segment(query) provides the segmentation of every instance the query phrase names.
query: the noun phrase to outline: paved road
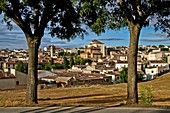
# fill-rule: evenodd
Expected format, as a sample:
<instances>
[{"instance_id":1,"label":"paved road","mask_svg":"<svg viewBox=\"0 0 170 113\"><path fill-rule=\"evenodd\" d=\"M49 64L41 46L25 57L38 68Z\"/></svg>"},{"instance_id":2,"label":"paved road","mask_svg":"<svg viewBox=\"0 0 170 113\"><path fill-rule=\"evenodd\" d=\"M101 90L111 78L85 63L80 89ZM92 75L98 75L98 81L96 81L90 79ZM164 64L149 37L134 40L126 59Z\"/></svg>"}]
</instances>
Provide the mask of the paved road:
<instances>
[{"instance_id":1,"label":"paved road","mask_svg":"<svg viewBox=\"0 0 170 113\"><path fill-rule=\"evenodd\" d=\"M170 109L154 108L138 108L122 107L0 107L0 113L170 113Z\"/></svg>"}]
</instances>

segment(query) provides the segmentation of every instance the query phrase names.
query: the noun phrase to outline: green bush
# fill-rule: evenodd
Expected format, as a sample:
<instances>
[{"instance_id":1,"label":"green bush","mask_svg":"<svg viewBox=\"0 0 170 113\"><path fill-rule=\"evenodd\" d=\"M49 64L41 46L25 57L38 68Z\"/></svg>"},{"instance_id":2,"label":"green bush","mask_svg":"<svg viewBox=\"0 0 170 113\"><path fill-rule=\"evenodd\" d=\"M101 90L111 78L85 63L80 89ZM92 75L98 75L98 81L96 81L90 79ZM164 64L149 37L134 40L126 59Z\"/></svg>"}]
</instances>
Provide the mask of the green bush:
<instances>
[{"instance_id":1,"label":"green bush","mask_svg":"<svg viewBox=\"0 0 170 113\"><path fill-rule=\"evenodd\" d=\"M148 86L144 87L141 87L140 90L141 94L140 92L141 96L141 99L140 99L142 103L149 104L151 104L153 99L153 97L152 90L153 92L152 86Z\"/></svg>"},{"instance_id":2,"label":"green bush","mask_svg":"<svg viewBox=\"0 0 170 113\"><path fill-rule=\"evenodd\" d=\"M127 83L128 79L128 68L123 68L123 69L120 73L119 75L120 79L120 83Z\"/></svg>"},{"instance_id":3,"label":"green bush","mask_svg":"<svg viewBox=\"0 0 170 113\"><path fill-rule=\"evenodd\" d=\"M120 73L119 75L120 79L120 81L118 82L123 83L127 83L128 81L128 68L123 68L123 69ZM138 81L142 81L143 79L143 75L141 74L139 73L141 72L137 72L137 77Z\"/></svg>"},{"instance_id":4,"label":"green bush","mask_svg":"<svg viewBox=\"0 0 170 113\"><path fill-rule=\"evenodd\" d=\"M28 63L22 62L21 61L17 63L16 69L17 71L22 72L26 74L28 73Z\"/></svg>"}]
</instances>

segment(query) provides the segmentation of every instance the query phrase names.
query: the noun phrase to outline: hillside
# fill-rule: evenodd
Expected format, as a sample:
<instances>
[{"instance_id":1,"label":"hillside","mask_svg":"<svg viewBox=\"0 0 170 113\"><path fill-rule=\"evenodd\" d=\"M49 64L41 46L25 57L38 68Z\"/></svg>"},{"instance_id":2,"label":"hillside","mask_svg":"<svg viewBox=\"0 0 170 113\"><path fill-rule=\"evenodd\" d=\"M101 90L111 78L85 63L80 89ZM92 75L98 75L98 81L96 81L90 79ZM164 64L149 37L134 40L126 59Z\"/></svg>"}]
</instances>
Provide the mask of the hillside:
<instances>
[{"instance_id":1,"label":"hillside","mask_svg":"<svg viewBox=\"0 0 170 113\"><path fill-rule=\"evenodd\" d=\"M44 106L48 105L51 106L55 105L62 106L118 106L126 103L126 88L127 86L124 82L123 84L107 85L98 85L86 87L63 88L58 88L42 89L38 91L39 103L39 104L35 106ZM150 81L139 83L139 90L141 87L148 86L152 86L153 88L153 92L152 90L153 96L153 101L152 105L155 106L170 106L170 78L170 73L159 77L151 81ZM27 106L24 102L25 93L25 89L20 89L22 90L10 90L0 91L0 106ZM31 105L34 106L36 105Z\"/></svg>"}]
</instances>

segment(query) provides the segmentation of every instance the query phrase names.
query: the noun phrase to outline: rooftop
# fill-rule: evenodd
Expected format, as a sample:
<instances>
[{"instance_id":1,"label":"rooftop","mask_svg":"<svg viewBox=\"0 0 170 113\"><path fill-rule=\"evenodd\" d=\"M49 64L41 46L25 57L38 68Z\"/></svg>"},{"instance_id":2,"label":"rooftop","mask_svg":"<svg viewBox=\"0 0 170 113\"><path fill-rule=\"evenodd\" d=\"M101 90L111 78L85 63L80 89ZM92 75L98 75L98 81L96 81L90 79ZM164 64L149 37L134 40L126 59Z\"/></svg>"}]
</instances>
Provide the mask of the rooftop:
<instances>
[{"instance_id":1,"label":"rooftop","mask_svg":"<svg viewBox=\"0 0 170 113\"><path fill-rule=\"evenodd\" d=\"M100 41L95 39L96 40L92 40L92 42L89 43L91 44L105 44L101 42Z\"/></svg>"}]
</instances>

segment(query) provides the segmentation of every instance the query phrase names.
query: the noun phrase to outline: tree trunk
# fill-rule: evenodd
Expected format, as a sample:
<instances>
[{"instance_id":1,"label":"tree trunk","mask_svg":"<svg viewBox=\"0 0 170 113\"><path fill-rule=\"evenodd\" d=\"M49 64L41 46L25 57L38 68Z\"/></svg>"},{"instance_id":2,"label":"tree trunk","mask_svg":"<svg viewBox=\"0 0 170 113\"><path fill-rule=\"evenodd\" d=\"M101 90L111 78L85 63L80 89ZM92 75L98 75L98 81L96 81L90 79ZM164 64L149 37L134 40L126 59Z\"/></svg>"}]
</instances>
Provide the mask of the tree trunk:
<instances>
[{"instance_id":1,"label":"tree trunk","mask_svg":"<svg viewBox=\"0 0 170 113\"><path fill-rule=\"evenodd\" d=\"M138 46L138 42L141 29L141 26L138 24L131 23L129 24L130 32L130 43L128 53L128 77L127 92L127 104L137 104L138 102L138 94L137 79L137 58Z\"/></svg>"},{"instance_id":2,"label":"tree trunk","mask_svg":"<svg viewBox=\"0 0 170 113\"><path fill-rule=\"evenodd\" d=\"M33 36L26 35L28 46L29 61L28 62L29 66L28 64L28 70L27 83L26 98L26 103L29 104L36 104L38 103L37 98L37 89L38 81L37 72L38 56L39 41L37 37Z\"/></svg>"}]
</instances>

